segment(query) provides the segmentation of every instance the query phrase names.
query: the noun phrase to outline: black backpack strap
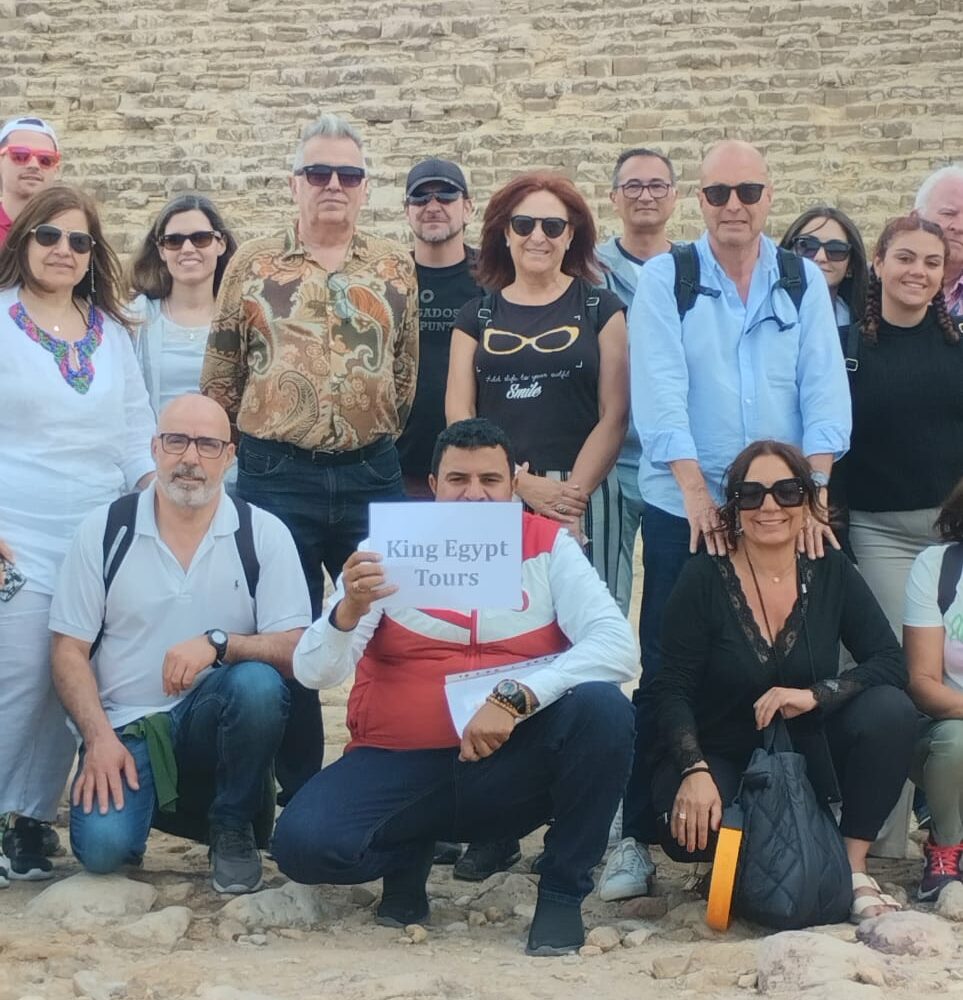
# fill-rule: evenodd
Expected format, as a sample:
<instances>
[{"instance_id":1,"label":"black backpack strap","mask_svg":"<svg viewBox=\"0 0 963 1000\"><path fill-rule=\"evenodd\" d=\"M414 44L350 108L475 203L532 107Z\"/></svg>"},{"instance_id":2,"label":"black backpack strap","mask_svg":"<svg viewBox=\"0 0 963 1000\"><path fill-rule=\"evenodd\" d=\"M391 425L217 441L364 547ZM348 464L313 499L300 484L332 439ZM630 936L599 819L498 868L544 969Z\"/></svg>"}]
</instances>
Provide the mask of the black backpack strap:
<instances>
[{"instance_id":1,"label":"black backpack strap","mask_svg":"<svg viewBox=\"0 0 963 1000\"><path fill-rule=\"evenodd\" d=\"M955 599L958 584L963 573L963 542L957 542L946 548L943 555L938 585L938 603L941 615L945 615Z\"/></svg>"},{"instance_id":2,"label":"black backpack strap","mask_svg":"<svg viewBox=\"0 0 963 1000\"><path fill-rule=\"evenodd\" d=\"M102 545L103 557L104 601L104 620L97 635L91 644L89 656L93 657L103 638L107 596L114 578L128 551L134 538L137 509L140 492L134 492L123 496L112 502L108 510Z\"/></svg>"},{"instance_id":3,"label":"black backpack strap","mask_svg":"<svg viewBox=\"0 0 963 1000\"><path fill-rule=\"evenodd\" d=\"M599 317L599 312L600 300L599 289L592 286L589 282L582 280L583 306L583 311L589 324L589 328L596 333L600 332Z\"/></svg>"},{"instance_id":4,"label":"black backpack strap","mask_svg":"<svg viewBox=\"0 0 963 1000\"><path fill-rule=\"evenodd\" d=\"M256 599L256 591L259 580L260 567L254 544L252 521L252 513L250 504L238 498L232 498L237 510L239 525L235 533L235 541L246 579L248 591L252 600Z\"/></svg>"},{"instance_id":5,"label":"black backpack strap","mask_svg":"<svg viewBox=\"0 0 963 1000\"><path fill-rule=\"evenodd\" d=\"M845 366L847 371L851 374L859 370L859 355L861 335L860 323L856 322L851 322L848 328L847 335L847 340L845 352Z\"/></svg>"},{"instance_id":6,"label":"black backpack strap","mask_svg":"<svg viewBox=\"0 0 963 1000\"><path fill-rule=\"evenodd\" d=\"M492 293L486 293L480 298L477 314L478 321L481 329L487 328L492 322L494 300Z\"/></svg>"},{"instance_id":7,"label":"black backpack strap","mask_svg":"<svg viewBox=\"0 0 963 1000\"><path fill-rule=\"evenodd\" d=\"M700 265L697 248L694 243L672 243L670 251L675 267L674 291L680 322L694 305L698 295L706 295L713 298L719 298L721 294L719 290L707 288L700 284Z\"/></svg>"},{"instance_id":8,"label":"black backpack strap","mask_svg":"<svg viewBox=\"0 0 963 1000\"><path fill-rule=\"evenodd\" d=\"M779 247L777 251L777 259L780 278L780 284L787 292L798 314L801 307L801 303L807 287L807 281L802 260L789 250Z\"/></svg>"}]
</instances>

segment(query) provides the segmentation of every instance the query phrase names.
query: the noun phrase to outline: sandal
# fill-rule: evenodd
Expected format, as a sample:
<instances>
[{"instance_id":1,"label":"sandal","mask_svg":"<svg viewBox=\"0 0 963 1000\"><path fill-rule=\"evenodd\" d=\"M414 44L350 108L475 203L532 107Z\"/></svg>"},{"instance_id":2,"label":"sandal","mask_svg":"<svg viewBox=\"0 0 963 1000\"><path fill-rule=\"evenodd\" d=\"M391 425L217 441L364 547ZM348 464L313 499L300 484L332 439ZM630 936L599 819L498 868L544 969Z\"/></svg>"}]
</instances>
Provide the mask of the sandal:
<instances>
[{"instance_id":1,"label":"sandal","mask_svg":"<svg viewBox=\"0 0 963 1000\"><path fill-rule=\"evenodd\" d=\"M892 896L882 892L877 882L865 872L855 872L851 875L854 894L850 915L850 923L859 924L864 920L872 918L865 914L866 910L876 907L889 907L891 912L902 911L902 905ZM856 891L861 889L869 889L873 892L859 896L855 895ZM879 917L885 914L874 914Z\"/></svg>"}]
</instances>

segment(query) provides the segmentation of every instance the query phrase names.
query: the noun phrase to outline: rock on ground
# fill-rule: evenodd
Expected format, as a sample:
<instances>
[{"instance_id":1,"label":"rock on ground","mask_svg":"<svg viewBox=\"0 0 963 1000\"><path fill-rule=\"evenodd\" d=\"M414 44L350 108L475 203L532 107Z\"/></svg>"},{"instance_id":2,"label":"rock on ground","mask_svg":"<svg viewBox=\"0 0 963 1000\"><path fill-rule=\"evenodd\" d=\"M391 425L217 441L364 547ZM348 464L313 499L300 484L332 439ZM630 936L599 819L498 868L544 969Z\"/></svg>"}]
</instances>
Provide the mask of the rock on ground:
<instances>
[{"instance_id":1,"label":"rock on ground","mask_svg":"<svg viewBox=\"0 0 963 1000\"><path fill-rule=\"evenodd\" d=\"M331 914L323 899L323 892L317 887L288 883L282 887L239 896L225 905L218 913L221 918L239 922L245 929L288 928L310 928L318 925Z\"/></svg>"},{"instance_id":2,"label":"rock on ground","mask_svg":"<svg viewBox=\"0 0 963 1000\"><path fill-rule=\"evenodd\" d=\"M852 979L857 968L883 967L883 959L862 945L846 943L829 936L807 931L787 931L762 939L757 946L758 984L760 992L798 991L802 989Z\"/></svg>"},{"instance_id":3,"label":"rock on ground","mask_svg":"<svg viewBox=\"0 0 963 1000\"><path fill-rule=\"evenodd\" d=\"M876 950L887 954L940 957L954 954L956 943L950 925L933 915L910 911L888 913L863 921L857 929L857 938Z\"/></svg>"},{"instance_id":4,"label":"rock on ground","mask_svg":"<svg viewBox=\"0 0 963 1000\"><path fill-rule=\"evenodd\" d=\"M91 1000L116 1000L127 995L127 984L119 981L109 981L96 972L86 970L77 973L73 976L72 983L75 996L80 997L87 997Z\"/></svg>"},{"instance_id":5,"label":"rock on ground","mask_svg":"<svg viewBox=\"0 0 963 1000\"><path fill-rule=\"evenodd\" d=\"M264 993L241 990L228 985L216 985L218 986L199 987L197 994L199 1000L277 1000L272 996Z\"/></svg>"},{"instance_id":6,"label":"rock on ground","mask_svg":"<svg viewBox=\"0 0 963 1000\"><path fill-rule=\"evenodd\" d=\"M141 916L150 910L157 897L157 893L153 886L117 875L95 875L80 873L50 886L25 905L25 911L32 919L49 920L67 929L79 932L87 930L93 925L102 925Z\"/></svg>"},{"instance_id":7,"label":"rock on ground","mask_svg":"<svg viewBox=\"0 0 963 1000\"><path fill-rule=\"evenodd\" d=\"M171 949L186 933L193 918L193 912L190 908L181 906L171 906L156 912L149 913L130 924L121 927L117 932L114 940L118 945L130 947L151 946Z\"/></svg>"},{"instance_id":8,"label":"rock on ground","mask_svg":"<svg viewBox=\"0 0 963 1000\"><path fill-rule=\"evenodd\" d=\"M619 932L616 928L609 926L600 926L592 929L588 934L586 940L586 945L599 947L602 952L608 952L619 946L621 942L621 936Z\"/></svg>"},{"instance_id":9,"label":"rock on ground","mask_svg":"<svg viewBox=\"0 0 963 1000\"><path fill-rule=\"evenodd\" d=\"M936 912L945 918L957 922L963 921L963 882L955 881L945 887L939 895L936 907Z\"/></svg>"}]
</instances>

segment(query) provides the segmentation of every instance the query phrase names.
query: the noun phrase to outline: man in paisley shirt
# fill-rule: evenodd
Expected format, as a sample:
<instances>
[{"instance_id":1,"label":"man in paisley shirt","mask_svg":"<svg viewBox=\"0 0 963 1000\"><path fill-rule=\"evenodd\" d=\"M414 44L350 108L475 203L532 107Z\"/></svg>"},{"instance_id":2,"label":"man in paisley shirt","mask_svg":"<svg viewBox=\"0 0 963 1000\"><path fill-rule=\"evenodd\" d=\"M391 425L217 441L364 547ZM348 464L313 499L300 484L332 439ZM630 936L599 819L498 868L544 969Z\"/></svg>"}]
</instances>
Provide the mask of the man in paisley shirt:
<instances>
[{"instance_id":1,"label":"man in paisley shirt","mask_svg":"<svg viewBox=\"0 0 963 1000\"><path fill-rule=\"evenodd\" d=\"M321 613L325 568L333 579L368 531L368 503L402 498L401 474L395 443L406 422L415 391L418 366L418 296L414 264L406 247L355 228L369 189L362 139L352 125L327 113L306 127L295 152L290 187L297 215L281 233L243 243L225 271L200 381L200 390L226 408L238 446L238 496L277 515L293 534L308 582L315 617ZM323 764L323 732L317 694L290 680L292 698L288 729L276 762L283 803Z\"/></svg>"}]
</instances>

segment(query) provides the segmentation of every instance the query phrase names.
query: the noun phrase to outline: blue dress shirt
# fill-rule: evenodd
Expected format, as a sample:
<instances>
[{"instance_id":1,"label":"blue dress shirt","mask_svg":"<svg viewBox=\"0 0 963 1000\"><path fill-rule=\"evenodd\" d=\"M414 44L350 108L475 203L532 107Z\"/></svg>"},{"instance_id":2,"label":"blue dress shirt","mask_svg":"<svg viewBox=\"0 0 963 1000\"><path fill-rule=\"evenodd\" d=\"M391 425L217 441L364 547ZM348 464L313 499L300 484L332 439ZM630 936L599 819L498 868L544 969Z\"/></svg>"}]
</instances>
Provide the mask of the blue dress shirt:
<instances>
[{"instance_id":1,"label":"blue dress shirt","mask_svg":"<svg viewBox=\"0 0 963 1000\"><path fill-rule=\"evenodd\" d=\"M715 259L705 232L696 244L700 260L700 284L719 295L701 294L681 322L674 294L675 263L669 253L650 260L642 272L629 316L632 414L642 442L639 483L643 500L675 516L686 516L681 492L668 464L681 459L697 460L715 501L722 502L722 482L726 468L747 444L766 437L798 445L806 455L833 453L837 459L848 450L851 427L850 393L833 308L823 274L814 263L803 259L807 284L798 315L787 291L781 287L775 243L763 236L746 303L742 302L736 286Z\"/></svg>"}]
</instances>

